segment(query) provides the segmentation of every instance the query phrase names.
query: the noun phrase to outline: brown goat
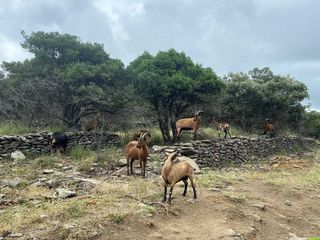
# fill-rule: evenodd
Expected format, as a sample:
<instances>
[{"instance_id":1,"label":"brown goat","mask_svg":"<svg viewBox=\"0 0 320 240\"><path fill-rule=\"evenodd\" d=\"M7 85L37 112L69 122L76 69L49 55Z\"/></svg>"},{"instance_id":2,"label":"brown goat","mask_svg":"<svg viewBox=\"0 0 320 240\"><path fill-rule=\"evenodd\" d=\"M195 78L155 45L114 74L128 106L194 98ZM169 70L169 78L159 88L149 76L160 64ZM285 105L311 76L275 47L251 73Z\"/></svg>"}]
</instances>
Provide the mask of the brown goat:
<instances>
[{"instance_id":1,"label":"brown goat","mask_svg":"<svg viewBox=\"0 0 320 240\"><path fill-rule=\"evenodd\" d=\"M95 114L94 117L85 123L84 128L85 131L90 131L96 129L97 129L100 123L100 114L99 112Z\"/></svg>"},{"instance_id":2,"label":"brown goat","mask_svg":"<svg viewBox=\"0 0 320 240\"><path fill-rule=\"evenodd\" d=\"M125 155L127 162L127 175L130 175L130 171L132 175L134 175L133 166L134 159L135 160L139 160L140 162L141 174L144 178L145 176L145 170L147 161L148 153L148 149L146 141L146 137L147 133L143 133L145 134L141 134L138 140L139 141L132 141L127 144L125 148Z\"/></svg>"},{"instance_id":3,"label":"brown goat","mask_svg":"<svg viewBox=\"0 0 320 240\"><path fill-rule=\"evenodd\" d=\"M196 115L192 118L187 118L179 119L176 123L177 140L179 140L182 130L193 130L194 140L196 140L196 137L198 129L199 129L201 120L200 115L204 111L196 111L195 114Z\"/></svg>"},{"instance_id":4,"label":"brown goat","mask_svg":"<svg viewBox=\"0 0 320 240\"><path fill-rule=\"evenodd\" d=\"M191 165L186 161L184 161L173 163L173 162L176 158L178 154L178 152L173 152L175 153L170 154L168 158L166 159L162 169L162 173L161 174L163 179L165 183L164 190L163 202L166 202L167 198L167 187L170 187L170 190L168 199L168 203L171 203L171 198L174 187L175 184L180 181L183 181L185 186L183 194L183 196L185 196L187 192L188 182L188 178L190 179L191 185L193 189L194 197L195 200L197 197L196 190L194 185L193 174L193 169Z\"/></svg>"},{"instance_id":5,"label":"brown goat","mask_svg":"<svg viewBox=\"0 0 320 240\"><path fill-rule=\"evenodd\" d=\"M231 139L230 129L230 125L228 123L224 122L220 123L216 122L214 118L212 117L209 118L209 123L213 123L218 132L218 135L220 139L221 137L221 132L223 131L225 133L224 138L226 138L228 134Z\"/></svg>"},{"instance_id":6,"label":"brown goat","mask_svg":"<svg viewBox=\"0 0 320 240\"><path fill-rule=\"evenodd\" d=\"M267 118L267 120L266 118L263 126L264 131L263 134L264 135L265 133L267 139L269 137L271 138L275 137L275 132L273 124L269 121L271 120Z\"/></svg>"}]
</instances>

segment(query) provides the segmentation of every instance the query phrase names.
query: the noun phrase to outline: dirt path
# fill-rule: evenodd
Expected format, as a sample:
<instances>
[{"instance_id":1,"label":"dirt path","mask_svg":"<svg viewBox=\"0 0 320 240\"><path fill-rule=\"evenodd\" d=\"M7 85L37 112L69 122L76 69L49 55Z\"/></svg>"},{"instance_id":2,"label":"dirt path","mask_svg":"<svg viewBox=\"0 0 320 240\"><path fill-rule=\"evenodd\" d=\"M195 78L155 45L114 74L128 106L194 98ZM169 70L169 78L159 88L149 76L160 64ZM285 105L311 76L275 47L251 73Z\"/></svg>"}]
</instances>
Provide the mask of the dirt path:
<instances>
[{"instance_id":1,"label":"dirt path","mask_svg":"<svg viewBox=\"0 0 320 240\"><path fill-rule=\"evenodd\" d=\"M320 188L306 189L295 187L286 188L278 187L266 183L250 181L239 181L229 186L225 186L221 189L217 188L209 189L205 188L199 189L199 197L197 201L193 203L190 198L191 192L188 193L189 197L183 197L178 195L182 188L176 188L175 196L168 215L163 215L159 214L148 219L131 219L123 226L114 228L111 232L108 229L108 235L101 236L101 239L235 239L262 239L267 240L284 239L288 239L289 233L293 233L298 236L303 237L320 236Z\"/></svg>"}]
</instances>

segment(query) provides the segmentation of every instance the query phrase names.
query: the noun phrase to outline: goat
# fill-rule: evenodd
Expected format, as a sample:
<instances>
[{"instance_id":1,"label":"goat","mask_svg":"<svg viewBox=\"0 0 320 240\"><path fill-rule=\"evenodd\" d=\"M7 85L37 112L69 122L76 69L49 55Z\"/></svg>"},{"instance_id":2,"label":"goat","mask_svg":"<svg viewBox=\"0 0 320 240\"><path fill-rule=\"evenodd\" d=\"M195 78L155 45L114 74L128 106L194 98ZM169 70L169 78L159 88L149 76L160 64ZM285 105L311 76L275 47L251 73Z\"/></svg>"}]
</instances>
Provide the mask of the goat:
<instances>
[{"instance_id":1,"label":"goat","mask_svg":"<svg viewBox=\"0 0 320 240\"><path fill-rule=\"evenodd\" d=\"M95 114L94 117L85 123L84 128L85 131L90 131L98 128L98 127L100 123L100 112L99 112Z\"/></svg>"},{"instance_id":2,"label":"goat","mask_svg":"<svg viewBox=\"0 0 320 240\"><path fill-rule=\"evenodd\" d=\"M129 176L131 170L131 174L134 175L133 166L134 159L135 160L140 160L141 175L145 178L145 170L147 161L148 153L148 149L146 141L146 137L147 133L145 133L140 135L137 141L132 141L127 144L125 148L125 155L127 162L127 175ZM129 168L130 166L130 170L129 172Z\"/></svg>"},{"instance_id":3,"label":"goat","mask_svg":"<svg viewBox=\"0 0 320 240\"><path fill-rule=\"evenodd\" d=\"M200 110L195 112L195 116L192 118L187 118L179 119L176 123L177 140L179 140L182 130L193 130L194 138L195 141L196 139L196 137L198 129L199 129L201 120L200 115L200 114L204 112Z\"/></svg>"},{"instance_id":4,"label":"goat","mask_svg":"<svg viewBox=\"0 0 320 240\"><path fill-rule=\"evenodd\" d=\"M132 139L133 141L137 141L141 135L142 134L147 133L145 137L146 137L146 141L149 146L151 139L151 132L150 134L149 130L143 129L139 129L141 130L137 130L133 133L133 137Z\"/></svg>"},{"instance_id":5,"label":"goat","mask_svg":"<svg viewBox=\"0 0 320 240\"><path fill-rule=\"evenodd\" d=\"M66 152L67 147L69 140L68 136L65 134L61 132L55 132L50 136L50 140L49 140L51 147L51 152L55 152L61 148L62 148L64 153Z\"/></svg>"},{"instance_id":6,"label":"goat","mask_svg":"<svg viewBox=\"0 0 320 240\"><path fill-rule=\"evenodd\" d=\"M180 181L183 181L185 186L183 194L183 196L186 196L188 184L188 178L190 179L191 185L193 189L194 197L195 200L197 197L196 190L194 185L193 174L193 169L191 165L186 161L184 161L173 163L173 162L176 158L178 154L178 152L176 151L168 156L168 158L166 159L162 169L161 175L165 183L164 190L164 194L162 202L166 203L167 197L167 187L171 186L170 187L170 190L168 199L168 203L171 203L171 198L174 187L175 184Z\"/></svg>"},{"instance_id":7,"label":"goat","mask_svg":"<svg viewBox=\"0 0 320 240\"><path fill-rule=\"evenodd\" d=\"M275 132L274 127L269 118L266 118L263 126L264 131L262 135L264 135L265 133L266 137L267 139L269 135L271 139L272 138L275 136Z\"/></svg>"},{"instance_id":8,"label":"goat","mask_svg":"<svg viewBox=\"0 0 320 240\"><path fill-rule=\"evenodd\" d=\"M209 123L213 123L218 132L218 135L220 139L221 137L221 131L223 131L225 133L224 138L226 138L228 134L231 139L230 129L230 125L228 123L224 122L220 123L216 122L214 118L212 117L209 118Z\"/></svg>"}]
</instances>

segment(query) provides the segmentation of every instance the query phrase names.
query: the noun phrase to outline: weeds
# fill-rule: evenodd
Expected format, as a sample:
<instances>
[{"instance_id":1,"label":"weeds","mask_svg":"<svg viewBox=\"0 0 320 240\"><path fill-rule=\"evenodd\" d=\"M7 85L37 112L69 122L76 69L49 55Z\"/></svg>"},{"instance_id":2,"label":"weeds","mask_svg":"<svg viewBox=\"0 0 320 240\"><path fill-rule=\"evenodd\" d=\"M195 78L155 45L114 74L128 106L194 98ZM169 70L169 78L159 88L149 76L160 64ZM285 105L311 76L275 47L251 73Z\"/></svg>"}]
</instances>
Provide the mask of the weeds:
<instances>
[{"instance_id":1,"label":"weeds","mask_svg":"<svg viewBox=\"0 0 320 240\"><path fill-rule=\"evenodd\" d=\"M120 213L110 213L109 216L109 218L112 223L119 224L123 223L125 218L125 215Z\"/></svg>"}]
</instances>

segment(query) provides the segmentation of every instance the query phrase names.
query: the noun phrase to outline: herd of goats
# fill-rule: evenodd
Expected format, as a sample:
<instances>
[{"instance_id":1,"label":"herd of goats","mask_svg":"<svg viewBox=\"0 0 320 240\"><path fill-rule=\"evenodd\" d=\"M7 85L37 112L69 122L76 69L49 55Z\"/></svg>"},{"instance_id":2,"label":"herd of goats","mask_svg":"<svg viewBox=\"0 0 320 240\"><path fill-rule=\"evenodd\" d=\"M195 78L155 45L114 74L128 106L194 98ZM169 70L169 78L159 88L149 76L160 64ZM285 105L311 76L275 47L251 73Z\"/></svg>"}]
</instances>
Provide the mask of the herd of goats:
<instances>
[{"instance_id":1,"label":"herd of goats","mask_svg":"<svg viewBox=\"0 0 320 240\"><path fill-rule=\"evenodd\" d=\"M183 196L186 196L188 184L188 178L190 180L194 195L195 200L197 197L196 190L194 185L193 176L193 167L186 161L174 161L180 152L176 151L167 157L164 163L161 174L165 184L164 189L163 202L171 203L171 197L174 186L177 182L184 181L184 189ZM125 155L127 162L127 175L134 175L133 167L133 163L136 159L140 161L141 176L145 177L147 159L149 154L148 146L150 142L151 135L148 130L142 129L133 133L133 140L128 143L125 147ZM194 117L180 119L176 121L177 140L178 140L183 130L192 130L195 140L196 138L197 132L200 128L201 116L200 116L203 111L196 111ZM63 152L66 152L69 139L67 135L61 132L54 132L50 138L50 142L53 152L57 151L58 149L62 149ZM229 124L225 122L221 123L216 122L214 118L210 118L209 122L213 123L218 132L219 138L220 138L221 132L224 132L224 138L231 137ZM89 131L96 129L98 127L100 114L98 113L84 125L84 130ZM269 118L264 121L264 133L271 138L274 137L274 127ZM167 200L167 187L170 187L169 195Z\"/></svg>"}]
</instances>

